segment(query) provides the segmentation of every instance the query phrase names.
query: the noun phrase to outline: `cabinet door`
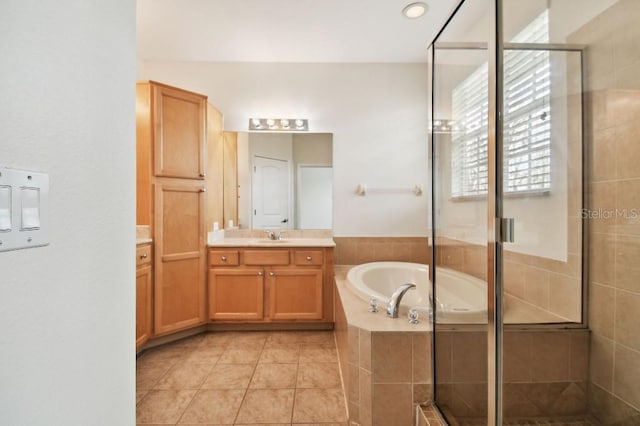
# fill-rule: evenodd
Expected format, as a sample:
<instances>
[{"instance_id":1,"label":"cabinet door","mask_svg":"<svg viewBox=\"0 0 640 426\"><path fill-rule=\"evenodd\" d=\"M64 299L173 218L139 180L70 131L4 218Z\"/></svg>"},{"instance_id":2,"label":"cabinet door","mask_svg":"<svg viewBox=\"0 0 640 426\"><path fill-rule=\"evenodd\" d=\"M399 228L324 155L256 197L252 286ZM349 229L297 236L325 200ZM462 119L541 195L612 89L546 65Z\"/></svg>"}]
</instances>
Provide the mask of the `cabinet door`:
<instances>
[{"instance_id":1,"label":"cabinet door","mask_svg":"<svg viewBox=\"0 0 640 426\"><path fill-rule=\"evenodd\" d=\"M267 283L269 295L269 315L272 320L299 320L322 319L323 313L323 276L322 269L311 268L307 269L274 269L267 272Z\"/></svg>"},{"instance_id":2,"label":"cabinet door","mask_svg":"<svg viewBox=\"0 0 640 426\"><path fill-rule=\"evenodd\" d=\"M138 349L148 341L151 336L152 328L152 272L150 266L138 267L136 273L136 349Z\"/></svg>"},{"instance_id":3,"label":"cabinet door","mask_svg":"<svg viewBox=\"0 0 640 426\"><path fill-rule=\"evenodd\" d=\"M263 270L259 268L240 268L236 269L209 269L209 315L212 320L261 320L264 316L264 283Z\"/></svg>"},{"instance_id":4,"label":"cabinet door","mask_svg":"<svg viewBox=\"0 0 640 426\"><path fill-rule=\"evenodd\" d=\"M179 330L203 323L205 319L205 276L204 213L204 194L202 186L191 184L171 184L157 183L155 193L156 207L155 214L156 244L155 267L155 299L154 303L155 323L155 334L162 334Z\"/></svg>"},{"instance_id":5,"label":"cabinet door","mask_svg":"<svg viewBox=\"0 0 640 426\"><path fill-rule=\"evenodd\" d=\"M203 179L205 175L204 159L205 155L206 125L206 97L174 88L155 85L154 90L154 175L159 176L198 179Z\"/></svg>"}]
</instances>

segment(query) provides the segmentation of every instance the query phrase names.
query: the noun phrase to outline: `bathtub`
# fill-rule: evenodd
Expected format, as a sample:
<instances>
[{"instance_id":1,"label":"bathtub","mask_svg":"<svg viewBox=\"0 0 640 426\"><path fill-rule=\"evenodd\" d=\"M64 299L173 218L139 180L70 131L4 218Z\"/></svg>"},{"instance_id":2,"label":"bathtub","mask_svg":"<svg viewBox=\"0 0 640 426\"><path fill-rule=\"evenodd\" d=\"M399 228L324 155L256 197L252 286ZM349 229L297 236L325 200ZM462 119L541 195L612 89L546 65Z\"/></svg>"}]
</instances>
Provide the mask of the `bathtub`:
<instances>
[{"instance_id":1,"label":"bathtub","mask_svg":"<svg viewBox=\"0 0 640 426\"><path fill-rule=\"evenodd\" d=\"M401 313L406 314L407 308L415 308L420 312L421 316L428 315L430 309L429 294L431 290L428 265L405 262L373 262L354 266L347 274L347 282L350 289L362 299L368 302L373 298L377 299L381 310L385 310L391 295L400 285L407 283L416 284L416 289L408 291L401 300ZM486 322L487 316L487 297L486 282L471 276L447 268L437 267L436 312L438 322L453 323L477 323Z\"/></svg>"}]
</instances>

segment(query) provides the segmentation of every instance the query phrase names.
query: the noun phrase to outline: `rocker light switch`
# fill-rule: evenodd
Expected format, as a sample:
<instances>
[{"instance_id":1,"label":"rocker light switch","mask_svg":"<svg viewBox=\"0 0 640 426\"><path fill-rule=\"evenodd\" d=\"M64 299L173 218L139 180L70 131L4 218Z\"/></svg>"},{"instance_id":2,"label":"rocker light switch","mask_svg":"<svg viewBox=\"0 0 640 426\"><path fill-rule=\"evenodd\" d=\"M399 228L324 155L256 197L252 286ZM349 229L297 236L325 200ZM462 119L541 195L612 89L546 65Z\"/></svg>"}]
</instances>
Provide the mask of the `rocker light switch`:
<instances>
[{"instance_id":1,"label":"rocker light switch","mask_svg":"<svg viewBox=\"0 0 640 426\"><path fill-rule=\"evenodd\" d=\"M38 188L27 188L23 187L21 190L21 220L22 218L21 226L21 230L36 230L40 228L40 192Z\"/></svg>"},{"instance_id":2,"label":"rocker light switch","mask_svg":"<svg viewBox=\"0 0 640 426\"><path fill-rule=\"evenodd\" d=\"M6 251L46 246L49 244L48 235L49 222L48 215L49 175L41 172L22 170L4 167L0 167L0 253Z\"/></svg>"},{"instance_id":3,"label":"rocker light switch","mask_svg":"<svg viewBox=\"0 0 640 426\"><path fill-rule=\"evenodd\" d=\"M0 185L0 232L11 231L12 227L12 187L7 185Z\"/></svg>"}]
</instances>

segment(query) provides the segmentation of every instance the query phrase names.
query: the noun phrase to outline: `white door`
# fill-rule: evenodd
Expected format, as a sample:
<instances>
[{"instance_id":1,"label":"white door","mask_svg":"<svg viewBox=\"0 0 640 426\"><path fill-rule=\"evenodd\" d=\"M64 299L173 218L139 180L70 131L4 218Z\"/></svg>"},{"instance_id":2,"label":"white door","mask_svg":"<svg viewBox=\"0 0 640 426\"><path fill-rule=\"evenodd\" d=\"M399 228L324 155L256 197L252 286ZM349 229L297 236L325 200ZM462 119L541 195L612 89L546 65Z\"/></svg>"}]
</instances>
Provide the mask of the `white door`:
<instances>
[{"instance_id":1,"label":"white door","mask_svg":"<svg viewBox=\"0 0 640 426\"><path fill-rule=\"evenodd\" d=\"M290 190L289 175L289 161L256 156L255 155L253 165L252 190L253 222L252 227L257 229L290 228L291 222L289 218L289 194Z\"/></svg>"},{"instance_id":2,"label":"white door","mask_svg":"<svg viewBox=\"0 0 640 426\"><path fill-rule=\"evenodd\" d=\"M297 197L299 213L299 228L304 229L332 229L332 167L328 166L299 166L299 192Z\"/></svg>"}]
</instances>

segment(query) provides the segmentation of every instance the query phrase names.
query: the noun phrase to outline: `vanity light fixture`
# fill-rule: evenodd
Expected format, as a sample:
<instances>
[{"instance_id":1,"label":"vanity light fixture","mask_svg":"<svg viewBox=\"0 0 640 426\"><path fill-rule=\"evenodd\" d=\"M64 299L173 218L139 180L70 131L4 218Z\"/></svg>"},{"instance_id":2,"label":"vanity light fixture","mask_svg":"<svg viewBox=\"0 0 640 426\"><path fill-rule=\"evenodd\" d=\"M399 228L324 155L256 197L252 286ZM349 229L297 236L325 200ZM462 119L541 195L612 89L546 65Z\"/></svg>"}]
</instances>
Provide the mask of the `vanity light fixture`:
<instances>
[{"instance_id":1,"label":"vanity light fixture","mask_svg":"<svg viewBox=\"0 0 640 426\"><path fill-rule=\"evenodd\" d=\"M419 18L425 14L428 8L427 4L423 2L416 2L406 5L402 12L404 16L411 19Z\"/></svg>"},{"instance_id":2,"label":"vanity light fixture","mask_svg":"<svg viewBox=\"0 0 640 426\"><path fill-rule=\"evenodd\" d=\"M250 118L249 123L249 130L256 131L308 131L308 119L279 118L275 119L271 118L268 119L264 118Z\"/></svg>"}]
</instances>

